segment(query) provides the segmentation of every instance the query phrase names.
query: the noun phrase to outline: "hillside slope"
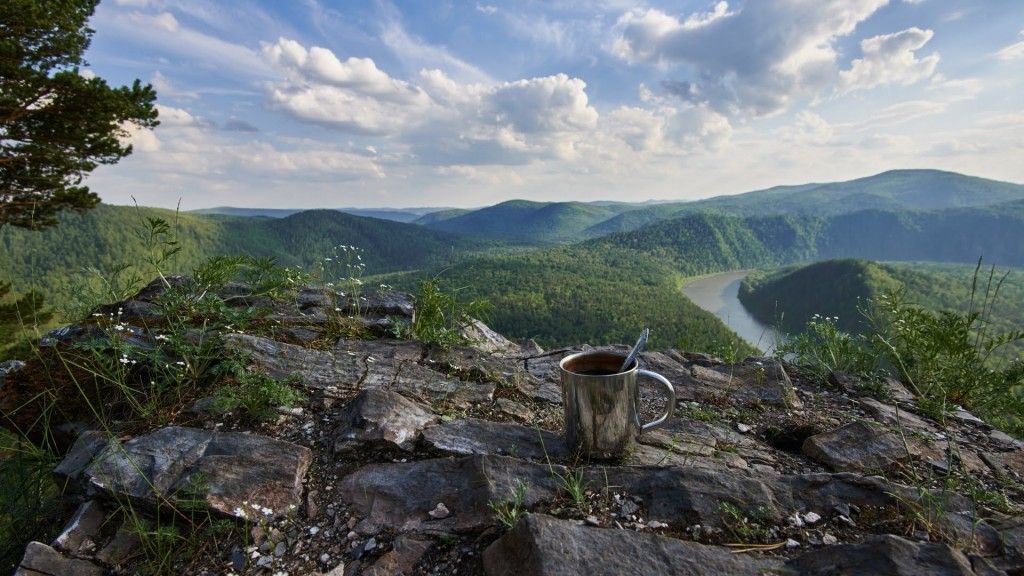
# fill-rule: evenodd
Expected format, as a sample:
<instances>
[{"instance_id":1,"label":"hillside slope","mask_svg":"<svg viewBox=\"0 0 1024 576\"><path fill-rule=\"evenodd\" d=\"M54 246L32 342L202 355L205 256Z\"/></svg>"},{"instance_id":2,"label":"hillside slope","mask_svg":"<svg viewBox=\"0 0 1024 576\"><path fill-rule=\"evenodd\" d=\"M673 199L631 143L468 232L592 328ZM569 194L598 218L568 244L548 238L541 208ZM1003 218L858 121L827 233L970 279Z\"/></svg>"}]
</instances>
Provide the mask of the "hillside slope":
<instances>
[{"instance_id":1,"label":"hillside slope","mask_svg":"<svg viewBox=\"0 0 1024 576\"><path fill-rule=\"evenodd\" d=\"M532 244L547 244L571 242L586 236L585 230L626 210L633 209L633 205L617 204L598 204L574 202L562 202L546 203L521 200L513 200L441 220L422 219L420 222L433 229L456 233L492 237Z\"/></svg>"},{"instance_id":2,"label":"hillside slope","mask_svg":"<svg viewBox=\"0 0 1024 576\"><path fill-rule=\"evenodd\" d=\"M566 345L578 342L601 344L633 341L644 327L652 328L650 348L663 348L676 346L721 354L732 352L741 356L754 350L742 342L712 314L699 308L680 293L678 276L669 264L648 258L639 258L633 250L610 247L566 246L537 251L474 257L449 267L435 275L448 289L457 290L462 298L486 298L494 305L488 323L503 333L516 338L534 338L545 347ZM436 277L433 272L403 275L391 282L411 290L423 279Z\"/></svg>"},{"instance_id":3,"label":"hillside slope","mask_svg":"<svg viewBox=\"0 0 1024 576\"><path fill-rule=\"evenodd\" d=\"M987 290L991 291L992 303L987 309L987 325L994 331L1010 331L1024 325L1024 269L996 269L989 289L989 269L981 269L977 285L973 284L976 265L966 264L905 263L890 262L882 263L848 259L819 262L805 266L791 266L775 270L753 272L742 283L739 296L745 307L758 319L781 327L785 332L796 333L802 331L815 314L838 318L837 325L845 331L860 332L868 326L862 312L871 310L871 303L892 290L901 290L906 301L931 310L970 311L973 302L976 310L980 310ZM999 355L1006 359L1024 350L1024 345L1017 344Z\"/></svg>"},{"instance_id":4,"label":"hillside slope","mask_svg":"<svg viewBox=\"0 0 1024 576\"><path fill-rule=\"evenodd\" d=\"M661 220L691 214L712 212L736 216L757 216L791 214L815 216L831 216L867 210L896 211L906 210L925 211L952 208L981 207L1024 199L1024 185L998 181L938 170L894 170L863 178L841 182L781 186L734 195L716 197L685 203L659 205L623 213L589 228L586 233L592 237L619 232L631 231Z\"/></svg>"},{"instance_id":5,"label":"hillside slope","mask_svg":"<svg viewBox=\"0 0 1024 576\"><path fill-rule=\"evenodd\" d=\"M159 218L173 225L181 250L170 263L170 272L187 271L210 256L233 255L272 256L282 265L307 267L329 254L332 247L342 244L359 247L370 274L440 265L469 252L484 250L496 245L494 241L468 238L407 224L355 216L331 210L307 211L277 219L200 215L160 209L102 205L86 214L63 214L60 226L38 232L7 228L0 230L0 281L10 281L17 293L34 287L48 295L49 302L59 302L67 298L86 267L108 272L123 264L139 264L145 260L146 249L140 235L144 231L146 219Z\"/></svg>"},{"instance_id":6,"label":"hillside slope","mask_svg":"<svg viewBox=\"0 0 1024 576\"><path fill-rule=\"evenodd\" d=\"M786 332L793 333L801 331L809 320L816 315L838 318L837 323L841 330L857 332L863 329L865 320L859 311L888 290L899 288L901 282L893 276L890 268L866 260L844 259L818 262L805 266L792 266L769 272L752 272L741 284L739 297L744 306L758 319L779 327Z\"/></svg>"},{"instance_id":7,"label":"hillside slope","mask_svg":"<svg viewBox=\"0 0 1024 576\"><path fill-rule=\"evenodd\" d=\"M987 207L958 208L932 211L893 211L867 210L828 217L785 215L746 218L713 214L691 214L653 224L636 231L610 235L583 244L594 246L614 246L634 249L653 257L672 261L679 270L688 274L700 274L731 269L771 266L803 261L850 257L878 260L975 262L980 256L993 265L1024 266L1024 200Z\"/></svg>"}]
</instances>

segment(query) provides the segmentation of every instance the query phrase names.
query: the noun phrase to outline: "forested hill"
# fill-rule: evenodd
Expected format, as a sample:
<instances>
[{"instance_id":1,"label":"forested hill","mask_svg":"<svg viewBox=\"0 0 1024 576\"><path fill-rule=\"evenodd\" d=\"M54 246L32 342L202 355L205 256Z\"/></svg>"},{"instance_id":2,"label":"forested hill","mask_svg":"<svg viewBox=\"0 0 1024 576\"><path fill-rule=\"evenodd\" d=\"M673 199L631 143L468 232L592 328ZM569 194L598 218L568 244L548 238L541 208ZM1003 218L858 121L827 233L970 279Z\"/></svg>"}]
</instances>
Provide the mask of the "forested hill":
<instances>
[{"instance_id":1,"label":"forested hill","mask_svg":"<svg viewBox=\"0 0 1024 576\"><path fill-rule=\"evenodd\" d=\"M650 348L679 347L741 357L753 351L713 315L701 309L681 294L680 276L669 263L646 257L631 250L609 246L585 246L575 245L514 253L492 254L467 259L446 269L436 276L447 289L454 290L464 299L484 298L494 306L487 323L510 337L535 339L546 347L568 345L578 342L596 344L632 342L644 327L652 328ZM436 272L420 272L394 278L392 282L402 288L413 290L419 281L435 277Z\"/></svg>"},{"instance_id":2,"label":"forested hill","mask_svg":"<svg viewBox=\"0 0 1024 576\"><path fill-rule=\"evenodd\" d=\"M973 282L976 264L880 263L847 259L825 261L803 266L792 266L769 271L752 272L742 283L739 296L745 307L756 317L764 322L779 326L788 333L801 332L814 314L839 318L836 322L840 329L851 332L862 332L867 326L862 311L869 311L879 297L895 290L901 291L906 301L933 310L969 311L973 301L976 311L986 309L986 325L995 332L1019 329L1024 323L1024 269L997 269L989 285L989 269L982 267L977 284ZM1017 344L1008 351L1014 355L1024 351L1024 346ZM990 293L990 304L983 306L986 292Z\"/></svg>"},{"instance_id":3,"label":"forested hill","mask_svg":"<svg viewBox=\"0 0 1024 576\"><path fill-rule=\"evenodd\" d=\"M805 266L792 266L770 271L756 271L747 276L741 285L739 297L744 306L757 318L790 333L800 332L814 315L838 318L837 324L843 331L858 332L863 331L865 319L860 310L886 292L899 288L902 284L894 275L894 269L865 260L844 259L818 262Z\"/></svg>"},{"instance_id":4,"label":"forested hill","mask_svg":"<svg viewBox=\"0 0 1024 576\"><path fill-rule=\"evenodd\" d=\"M212 255L246 255L275 257L281 265L308 266L327 255L333 246L343 244L361 247L368 274L442 265L462 255L496 246L495 241L469 238L390 221L355 216L331 210L307 211L279 219L197 215L161 209L102 205L82 215L72 213L62 214L60 226L34 233L8 227L0 231L0 281L11 282L15 291L22 292L34 287L46 294L50 302L61 302L85 268L97 268L107 273L125 263L138 264L145 260L146 249L140 237L149 218L163 219L172 225L181 250L171 263L172 271L186 271Z\"/></svg>"},{"instance_id":5,"label":"forested hill","mask_svg":"<svg viewBox=\"0 0 1024 576\"><path fill-rule=\"evenodd\" d=\"M560 202L548 203L513 200L439 220L427 218L420 221L432 229L458 233L495 237L525 243L538 244L567 243L586 237L585 230L626 210L635 209L637 205L621 204L602 204L571 202Z\"/></svg>"},{"instance_id":6,"label":"forested hill","mask_svg":"<svg viewBox=\"0 0 1024 576\"><path fill-rule=\"evenodd\" d=\"M938 170L894 170L867 177L843 182L781 186L736 195L716 197L682 204L659 205L626 212L595 225L585 232L592 237L633 230L658 221L687 214L711 212L738 216L749 216L789 214L829 216L871 209L887 211L924 210L986 206L1024 199L1024 185L998 181Z\"/></svg>"},{"instance_id":7,"label":"forested hill","mask_svg":"<svg viewBox=\"0 0 1024 576\"><path fill-rule=\"evenodd\" d=\"M922 260L971 263L983 256L987 262L999 265L1024 266L1024 200L994 206L926 211L896 211L868 210L826 217L787 215L745 218L712 214L694 214L655 223L636 231L611 235L589 241L583 245L626 247L672 262L683 273L696 274L732 269L772 266L801 261L850 257L880 260Z\"/></svg>"},{"instance_id":8,"label":"forested hill","mask_svg":"<svg viewBox=\"0 0 1024 576\"><path fill-rule=\"evenodd\" d=\"M352 215L408 223L431 213L446 210L441 208L383 209L340 208L332 210ZM188 211L192 214L259 217L282 218L305 211L305 209L244 208L236 207L217 207Z\"/></svg>"}]
</instances>

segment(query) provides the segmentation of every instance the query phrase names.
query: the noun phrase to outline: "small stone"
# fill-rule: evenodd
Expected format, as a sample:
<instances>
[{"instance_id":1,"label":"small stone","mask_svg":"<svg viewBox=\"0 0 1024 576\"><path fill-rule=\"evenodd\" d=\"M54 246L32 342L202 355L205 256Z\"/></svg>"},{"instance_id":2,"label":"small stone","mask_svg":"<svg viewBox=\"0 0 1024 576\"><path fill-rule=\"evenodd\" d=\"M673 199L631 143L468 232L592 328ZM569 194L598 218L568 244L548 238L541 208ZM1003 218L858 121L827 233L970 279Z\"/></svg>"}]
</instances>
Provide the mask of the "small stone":
<instances>
[{"instance_id":1,"label":"small stone","mask_svg":"<svg viewBox=\"0 0 1024 576\"><path fill-rule=\"evenodd\" d=\"M318 526L313 526L309 528L309 533L314 536L318 534L319 530Z\"/></svg>"},{"instance_id":2,"label":"small stone","mask_svg":"<svg viewBox=\"0 0 1024 576\"><path fill-rule=\"evenodd\" d=\"M741 433L745 434L749 433L752 429L752 427L746 424L742 423L737 423L736 426L737 430Z\"/></svg>"},{"instance_id":3,"label":"small stone","mask_svg":"<svg viewBox=\"0 0 1024 576\"><path fill-rule=\"evenodd\" d=\"M785 543L785 547L790 549L797 548L801 546L800 542L797 541L791 538L788 538Z\"/></svg>"},{"instance_id":4,"label":"small stone","mask_svg":"<svg viewBox=\"0 0 1024 576\"><path fill-rule=\"evenodd\" d=\"M275 546L274 551L274 556L279 558L284 556L287 551L287 545L283 540Z\"/></svg>"},{"instance_id":5,"label":"small stone","mask_svg":"<svg viewBox=\"0 0 1024 576\"><path fill-rule=\"evenodd\" d=\"M247 563L245 552L238 548L234 548L231 553L231 564L234 571L239 573L243 571Z\"/></svg>"},{"instance_id":6,"label":"small stone","mask_svg":"<svg viewBox=\"0 0 1024 576\"><path fill-rule=\"evenodd\" d=\"M851 527L856 527L856 523L850 518L847 516L843 515L839 515L838 518L839 521L844 523Z\"/></svg>"},{"instance_id":7,"label":"small stone","mask_svg":"<svg viewBox=\"0 0 1024 576\"><path fill-rule=\"evenodd\" d=\"M829 533L825 533L822 538L822 544L827 545L834 545L838 543L838 539L833 535Z\"/></svg>"},{"instance_id":8,"label":"small stone","mask_svg":"<svg viewBox=\"0 0 1024 576\"><path fill-rule=\"evenodd\" d=\"M257 560L256 565L258 567L265 567L270 566L273 561L273 558L269 556L262 556Z\"/></svg>"},{"instance_id":9,"label":"small stone","mask_svg":"<svg viewBox=\"0 0 1024 576\"><path fill-rule=\"evenodd\" d=\"M600 522L598 518L596 516L590 515L591 516L587 516L585 520L587 524L591 525L592 526L600 526Z\"/></svg>"},{"instance_id":10,"label":"small stone","mask_svg":"<svg viewBox=\"0 0 1024 576\"><path fill-rule=\"evenodd\" d=\"M451 514L449 510L444 503L438 503L434 509L429 512L430 516L435 519L442 519L446 518Z\"/></svg>"},{"instance_id":11,"label":"small stone","mask_svg":"<svg viewBox=\"0 0 1024 576\"><path fill-rule=\"evenodd\" d=\"M307 519L312 521L319 515L318 490L310 490L307 495L306 500L306 513Z\"/></svg>"},{"instance_id":12,"label":"small stone","mask_svg":"<svg viewBox=\"0 0 1024 576\"><path fill-rule=\"evenodd\" d=\"M330 555L326 553L323 553L320 557L319 559L321 563L326 564L330 559Z\"/></svg>"},{"instance_id":13,"label":"small stone","mask_svg":"<svg viewBox=\"0 0 1024 576\"><path fill-rule=\"evenodd\" d=\"M377 547L377 543L376 539L371 537L365 544L363 548L364 552L368 552L373 550Z\"/></svg>"},{"instance_id":14,"label":"small stone","mask_svg":"<svg viewBox=\"0 0 1024 576\"><path fill-rule=\"evenodd\" d=\"M815 512L811 511L803 515L803 521L807 524L814 524L821 520L821 516Z\"/></svg>"},{"instance_id":15,"label":"small stone","mask_svg":"<svg viewBox=\"0 0 1024 576\"><path fill-rule=\"evenodd\" d=\"M793 515L789 516L787 519L791 527L799 528L804 526L804 522L799 513L794 511Z\"/></svg>"},{"instance_id":16,"label":"small stone","mask_svg":"<svg viewBox=\"0 0 1024 576\"><path fill-rule=\"evenodd\" d=\"M647 527L651 529L658 529L667 528L669 524L655 520L651 520L647 523Z\"/></svg>"},{"instance_id":17,"label":"small stone","mask_svg":"<svg viewBox=\"0 0 1024 576\"><path fill-rule=\"evenodd\" d=\"M347 535L347 539L351 540L355 540L358 539L359 535L354 531L350 531Z\"/></svg>"},{"instance_id":18,"label":"small stone","mask_svg":"<svg viewBox=\"0 0 1024 576\"><path fill-rule=\"evenodd\" d=\"M639 506L631 500L626 500L622 501L621 508L621 513L625 516L636 514L639 510Z\"/></svg>"}]
</instances>

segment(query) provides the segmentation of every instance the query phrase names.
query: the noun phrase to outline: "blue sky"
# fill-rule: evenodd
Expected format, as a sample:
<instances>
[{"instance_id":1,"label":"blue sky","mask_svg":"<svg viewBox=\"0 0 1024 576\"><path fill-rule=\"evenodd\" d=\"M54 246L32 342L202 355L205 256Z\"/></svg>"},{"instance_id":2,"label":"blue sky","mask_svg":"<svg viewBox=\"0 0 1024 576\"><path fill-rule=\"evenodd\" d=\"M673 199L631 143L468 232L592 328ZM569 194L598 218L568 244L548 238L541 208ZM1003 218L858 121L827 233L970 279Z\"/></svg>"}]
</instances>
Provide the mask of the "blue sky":
<instances>
[{"instance_id":1,"label":"blue sky","mask_svg":"<svg viewBox=\"0 0 1024 576\"><path fill-rule=\"evenodd\" d=\"M541 200L692 199L783 184L850 179L896 168L937 168L1024 183L1024 3L1019 0L779 0L656 2L617 0L568 0L497 2L295 0L291 1L103 0L91 22L95 32L87 71L121 84L139 78L157 87L162 126L133 136L135 153L117 165L98 169L87 182L107 202L181 207L191 209L222 205L271 207L478 206L515 198Z\"/></svg>"}]
</instances>

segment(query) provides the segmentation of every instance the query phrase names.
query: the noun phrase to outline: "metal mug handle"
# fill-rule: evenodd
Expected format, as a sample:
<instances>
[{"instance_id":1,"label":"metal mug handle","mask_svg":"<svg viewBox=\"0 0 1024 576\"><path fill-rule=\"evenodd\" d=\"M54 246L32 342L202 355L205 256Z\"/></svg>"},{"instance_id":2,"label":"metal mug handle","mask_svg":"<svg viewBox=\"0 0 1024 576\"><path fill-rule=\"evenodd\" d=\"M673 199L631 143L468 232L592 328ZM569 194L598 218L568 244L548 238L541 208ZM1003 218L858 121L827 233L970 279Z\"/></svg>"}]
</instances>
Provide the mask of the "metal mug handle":
<instances>
[{"instance_id":1,"label":"metal mug handle","mask_svg":"<svg viewBox=\"0 0 1024 576\"><path fill-rule=\"evenodd\" d=\"M644 376L652 378L662 384L667 394L668 399L667 408L664 414L659 418L646 424L642 424L640 429L641 433L648 430L662 425L674 411L675 407L676 399L674 388L670 382L663 376L657 373L650 371L641 369L637 372L639 376Z\"/></svg>"}]
</instances>

